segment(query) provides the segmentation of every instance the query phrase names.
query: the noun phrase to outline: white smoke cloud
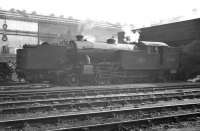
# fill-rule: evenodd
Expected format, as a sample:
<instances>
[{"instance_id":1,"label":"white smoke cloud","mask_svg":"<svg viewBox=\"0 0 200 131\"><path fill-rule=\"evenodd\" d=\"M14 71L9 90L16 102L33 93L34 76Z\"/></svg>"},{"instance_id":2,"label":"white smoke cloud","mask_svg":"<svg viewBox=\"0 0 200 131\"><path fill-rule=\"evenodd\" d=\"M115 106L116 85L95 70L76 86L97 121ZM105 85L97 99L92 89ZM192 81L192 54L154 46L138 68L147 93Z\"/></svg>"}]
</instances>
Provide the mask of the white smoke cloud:
<instances>
[{"instance_id":1,"label":"white smoke cloud","mask_svg":"<svg viewBox=\"0 0 200 131\"><path fill-rule=\"evenodd\" d=\"M77 34L85 36L84 37L84 39L88 40L86 41L95 42L96 41L96 37L93 35L93 31L92 31L95 26L96 23L94 21L90 20L85 20L81 22L78 28Z\"/></svg>"},{"instance_id":2,"label":"white smoke cloud","mask_svg":"<svg viewBox=\"0 0 200 131\"><path fill-rule=\"evenodd\" d=\"M84 39L91 42L95 42L96 40L95 36L89 35L84 35Z\"/></svg>"},{"instance_id":3,"label":"white smoke cloud","mask_svg":"<svg viewBox=\"0 0 200 131\"><path fill-rule=\"evenodd\" d=\"M130 26L123 26L122 29L124 32L124 41L128 43L136 42L137 44L139 41L140 35L138 31L133 32Z\"/></svg>"},{"instance_id":4,"label":"white smoke cloud","mask_svg":"<svg viewBox=\"0 0 200 131\"><path fill-rule=\"evenodd\" d=\"M81 22L78 27L78 33L82 34L87 33L91 33L92 28L95 26L95 22L90 20L85 20L81 21Z\"/></svg>"}]
</instances>

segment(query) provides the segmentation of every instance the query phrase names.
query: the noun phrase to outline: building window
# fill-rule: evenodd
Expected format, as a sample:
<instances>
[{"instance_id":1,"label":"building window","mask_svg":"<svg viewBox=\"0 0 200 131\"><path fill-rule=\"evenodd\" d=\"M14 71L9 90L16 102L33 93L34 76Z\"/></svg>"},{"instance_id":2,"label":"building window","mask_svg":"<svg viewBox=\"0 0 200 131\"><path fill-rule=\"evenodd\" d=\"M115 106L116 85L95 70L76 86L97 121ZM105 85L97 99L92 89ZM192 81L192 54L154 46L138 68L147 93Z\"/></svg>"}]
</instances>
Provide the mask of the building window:
<instances>
[{"instance_id":1,"label":"building window","mask_svg":"<svg viewBox=\"0 0 200 131\"><path fill-rule=\"evenodd\" d=\"M2 46L1 53L4 54L9 54L9 47L7 46Z\"/></svg>"}]
</instances>

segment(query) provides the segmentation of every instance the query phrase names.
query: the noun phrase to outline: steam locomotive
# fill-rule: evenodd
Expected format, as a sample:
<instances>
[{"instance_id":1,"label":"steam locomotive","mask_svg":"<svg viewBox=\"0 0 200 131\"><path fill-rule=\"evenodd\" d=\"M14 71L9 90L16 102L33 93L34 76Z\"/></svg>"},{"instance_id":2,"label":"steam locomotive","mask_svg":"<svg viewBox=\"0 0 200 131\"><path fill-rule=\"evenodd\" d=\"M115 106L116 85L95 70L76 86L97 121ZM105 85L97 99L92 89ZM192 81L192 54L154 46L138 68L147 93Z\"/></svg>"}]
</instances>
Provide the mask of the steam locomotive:
<instances>
[{"instance_id":1,"label":"steam locomotive","mask_svg":"<svg viewBox=\"0 0 200 131\"><path fill-rule=\"evenodd\" d=\"M46 43L46 42L40 45L26 45L21 49L17 49L17 66L16 71L18 75L19 79L24 79L30 82L36 82L49 81L54 83L58 83L67 84L71 86L75 86L85 84L110 84L112 83L117 84L124 83L145 82L164 81L168 80L173 79L177 72L179 65L179 60L180 52L178 48L169 47L167 44L159 42L154 42L140 41L139 43L125 44L116 43L113 39L108 39L106 43L91 42L84 40L82 36L77 36L77 40L69 41L64 41L60 44L54 45Z\"/></svg>"}]
</instances>

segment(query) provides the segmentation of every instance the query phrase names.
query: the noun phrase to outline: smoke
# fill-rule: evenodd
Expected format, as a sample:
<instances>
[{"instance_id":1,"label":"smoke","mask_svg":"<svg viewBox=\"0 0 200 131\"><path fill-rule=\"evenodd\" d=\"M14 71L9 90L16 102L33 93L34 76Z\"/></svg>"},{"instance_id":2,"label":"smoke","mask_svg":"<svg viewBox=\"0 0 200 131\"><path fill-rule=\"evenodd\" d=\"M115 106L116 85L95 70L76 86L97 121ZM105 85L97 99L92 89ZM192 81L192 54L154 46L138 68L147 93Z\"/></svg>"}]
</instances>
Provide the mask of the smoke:
<instances>
[{"instance_id":1,"label":"smoke","mask_svg":"<svg viewBox=\"0 0 200 131\"><path fill-rule=\"evenodd\" d=\"M93 21L89 20L85 20L81 22L78 28L77 34L85 36L84 37L84 39L88 40L86 41L95 42L96 40L96 38L93 34L93 28L94 28L96 23Z\"/></svg>"},{"instance_id":2,"label":"smoke","mask_svg":"<svg viewBox=\"0 0 200 131\"><path fill-rule=\"evenodd\" d=\"M84 35L84 39L91 42L95 42L96 40L95 36L89 35Z\"/></svg>"},{"instance_id":3,"label":"smoke","mask_svg":"<svg viewBox=\"0 0 200 131\"><path fill-rule=\"evenodd\" d=\"M124 41L128 43L134 43L132 42L138 43L139 41L140 36L139 31L135 30L137 31L132 31L130 26L125 26L123 27L122 28L123 32L124 30Z\"/></svg>"}]
</instances>

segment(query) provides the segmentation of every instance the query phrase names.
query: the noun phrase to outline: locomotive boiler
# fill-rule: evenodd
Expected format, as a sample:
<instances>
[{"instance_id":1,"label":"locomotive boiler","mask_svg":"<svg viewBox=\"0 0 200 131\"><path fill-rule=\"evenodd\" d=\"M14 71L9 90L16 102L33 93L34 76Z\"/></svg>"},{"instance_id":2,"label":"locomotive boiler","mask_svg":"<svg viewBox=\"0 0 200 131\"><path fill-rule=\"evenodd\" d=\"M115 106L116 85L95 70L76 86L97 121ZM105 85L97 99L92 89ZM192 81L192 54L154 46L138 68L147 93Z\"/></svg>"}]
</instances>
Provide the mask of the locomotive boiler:
<instances>
[{"instance_id":1,"label":"locomotive boiler","mask_svg":"<svg viewBox=\"0 0 200 131\"><path fill-rule=\"evenodd\" d=\"M20 79L25 79L26 81L35 82L48 81L58 83L62 83L70 85L91 84L129 83L138 82L150 82L162 80L162 81L171 79L176 73L178 68L179 62L179 52L177 48L170 47L164 43L158 42L148 42L142 41L136 44L121 44L111 40L108 40L107 43L90 42L82 39L80 36L77 40L68 42L64 42L64 44L54 45L50 45L46 43L41 45L31 46L24 46L24 48L17 51L17 73Z\"/></svg>"}]
</instances>

